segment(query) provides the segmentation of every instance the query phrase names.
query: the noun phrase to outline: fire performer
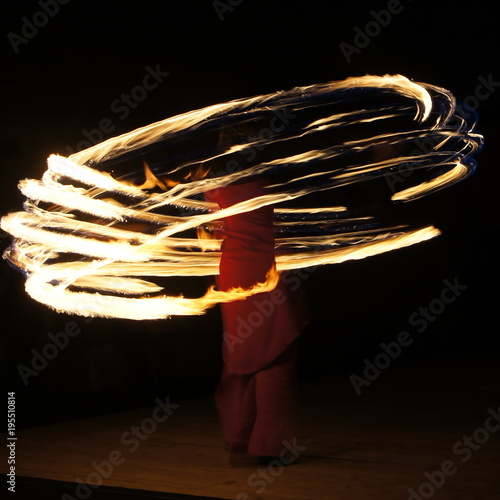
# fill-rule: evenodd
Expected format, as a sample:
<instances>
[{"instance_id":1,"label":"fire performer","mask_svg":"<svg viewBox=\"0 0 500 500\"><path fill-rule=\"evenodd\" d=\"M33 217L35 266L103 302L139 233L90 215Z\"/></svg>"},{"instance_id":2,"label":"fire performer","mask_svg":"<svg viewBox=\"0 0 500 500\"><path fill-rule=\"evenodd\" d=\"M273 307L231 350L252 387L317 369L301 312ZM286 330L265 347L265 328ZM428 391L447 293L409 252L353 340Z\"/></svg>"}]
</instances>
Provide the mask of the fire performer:
<instances>
[{"instance_id":1,"label":"fire performer","mask_svg":"<svg viewBox=\"0 0 500 500\"><path fill-rule=\"evenodd\" d=\"M276 288L270 292L261 293L221 305L223 324L223 368L220 382L216 390L215 398L225 441L230 453L229 462L234 466L263 462L273 457L278 457L284 448L283 441L295 438L294 427L297 358L298 354L298 337L302 328L307 322L307 308L301 290L292 291L281 278ZM266 274L275 268L273 210L272 206L267 206L228 217L224 221L224 235L217 287L224 291L237 287L249 288L266 280ZM220 208L226 208L240 202L266 194L267 180L261 178L247 182L234 184L205 194L206 199L217 203Z\"/></svg>"}]
</instances>

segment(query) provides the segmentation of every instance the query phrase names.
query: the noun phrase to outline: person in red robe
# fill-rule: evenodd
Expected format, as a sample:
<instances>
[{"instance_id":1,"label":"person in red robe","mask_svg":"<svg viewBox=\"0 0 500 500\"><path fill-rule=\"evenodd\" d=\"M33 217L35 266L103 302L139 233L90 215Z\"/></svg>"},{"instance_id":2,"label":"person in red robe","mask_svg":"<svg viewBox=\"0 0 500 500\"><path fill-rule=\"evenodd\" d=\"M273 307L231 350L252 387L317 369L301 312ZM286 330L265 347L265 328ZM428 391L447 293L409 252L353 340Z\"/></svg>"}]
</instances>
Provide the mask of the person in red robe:
<instances>
[{"instance_id":1,"label":"person in red robe","mask_svg":"<svg viewBox=\"0 0 500 500\"><path fill-rule=\"evenodd\" d=\"M222 304L221 308L223 324L223 369L215 397L224 437L230 453L229 461L233 465L242 465L280 456L284 449L284 441L296 438L294 425L298 346L297 339L305 323L306 305L297 306L297 299L281 278L275 290L249 296L245 299ZM275 264L275 243L272 206L267 206L228 217L224 221L224 234L217 287L224 292L236 287L251 288L257 283L266 281L266 274ZM242 201L266 194L266 179L258 179L232 185L206 193L206 199L218 203L220 208L226 208Z\"/></svg>"}]
</instances>

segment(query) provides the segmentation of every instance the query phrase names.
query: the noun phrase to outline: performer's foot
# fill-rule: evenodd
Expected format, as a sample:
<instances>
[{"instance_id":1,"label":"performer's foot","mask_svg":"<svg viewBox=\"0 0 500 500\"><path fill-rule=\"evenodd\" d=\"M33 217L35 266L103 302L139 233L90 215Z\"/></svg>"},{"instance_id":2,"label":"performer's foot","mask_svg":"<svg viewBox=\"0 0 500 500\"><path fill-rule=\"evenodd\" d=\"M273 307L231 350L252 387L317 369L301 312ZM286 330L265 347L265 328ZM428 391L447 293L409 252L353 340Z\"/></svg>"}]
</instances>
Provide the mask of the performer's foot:
<instances>
[{"instance_id":1,"label":"performer's foot","mask_svg":"<svg viewBox=\"0 0 500 500\"><path fill-rule=\"evenodd\" d=\"M233 443L231 444L226 442L226 448L229 452L229 456L228 460L230 465L234 467L242 467L249 466L258 465L259 461L259 457L253 456L248 453L248 443Z\"/></svg>"}]
</instances>

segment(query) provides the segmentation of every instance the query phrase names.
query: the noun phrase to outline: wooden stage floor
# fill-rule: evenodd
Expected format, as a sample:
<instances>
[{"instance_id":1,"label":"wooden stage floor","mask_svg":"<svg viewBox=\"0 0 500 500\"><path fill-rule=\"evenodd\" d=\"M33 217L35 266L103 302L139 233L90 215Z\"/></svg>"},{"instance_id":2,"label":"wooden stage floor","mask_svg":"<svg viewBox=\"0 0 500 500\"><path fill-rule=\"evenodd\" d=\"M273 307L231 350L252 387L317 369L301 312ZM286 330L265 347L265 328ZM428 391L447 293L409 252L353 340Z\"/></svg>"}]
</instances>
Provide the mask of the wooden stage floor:
<instances>
[{"instance_id":1,"label":"wooden stage floor","mask_svg":"<svg viewBox=\"0 0 500 500\"><path fill-rule=\"evenodd\" d=\"M17 445L17 475L73 482L101 482L105 486L228 499L345 500L382 500L420 498L479 500L500 499L500 426L491 415L497 414L500 423L500 390L499 363L495 356L486 354L414 362L389 367L357 396L349 379L349 373L302 380L300 403L300 426L296 443L303 448L295 464L285 467L280 464L234 468L228 464L211 398L181 402L166 420L156 425L154 407L57 424L19 430ZM72 498L85 498L85 489L76 492L76 484ZM134 426L147 433L134 438Z\"/></svg>"}]
</instances>

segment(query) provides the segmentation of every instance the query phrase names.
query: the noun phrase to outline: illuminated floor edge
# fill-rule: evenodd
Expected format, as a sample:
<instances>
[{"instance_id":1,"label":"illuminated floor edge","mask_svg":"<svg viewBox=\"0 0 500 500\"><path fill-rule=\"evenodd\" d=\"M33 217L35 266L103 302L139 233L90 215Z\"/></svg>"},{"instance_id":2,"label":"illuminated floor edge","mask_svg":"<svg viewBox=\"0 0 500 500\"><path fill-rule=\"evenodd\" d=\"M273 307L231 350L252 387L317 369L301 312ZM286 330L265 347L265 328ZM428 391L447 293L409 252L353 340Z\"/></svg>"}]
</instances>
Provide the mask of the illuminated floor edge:
<instances>
[{"instance_id":1,"label":"illuminated floor edge","mask_svg":"<svg viewBox=\"0 0 500 500\"><path fill-rule=\"evenodd\" d=\"M439 489L439 499L457 499L492 500L498 498L500 479L497 471L500 454L500 431L490 433L487 440L464 462L465 455L453 452L454 445L484 425L489 409L500 413L500 369L493 352L427 359L391 366L357 396L346 373L303 380L301 388L299 445L305 447L297 463L277 471L268 483L258 478L259 467L230 468L221 440L211 397L182 402L177 410L132 452L124 446L123 434L152 415L153 407L53 425L29 428L19 432L18 447L18 475L62 481L73 486L93 473L92 462L103 463L116 450L123 452L124 460L103 483L107 486L96 488L89 498L114 498L97 495L107 489L126 492L139 499L144 492L152 498L213 498L218 499L255 498L283 500L393 500L409 497L408 488L419 489L427 480L424 472L438 470L445 461L453 461L458 468ZM67 500L78 497L74 488Z\"/></svg>"}]
</instances>

